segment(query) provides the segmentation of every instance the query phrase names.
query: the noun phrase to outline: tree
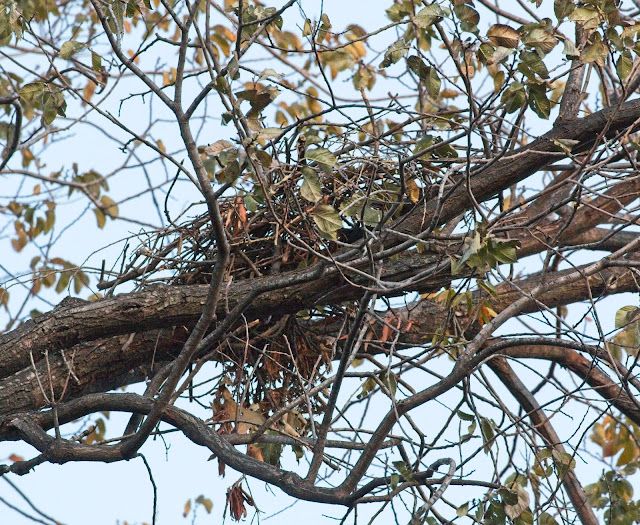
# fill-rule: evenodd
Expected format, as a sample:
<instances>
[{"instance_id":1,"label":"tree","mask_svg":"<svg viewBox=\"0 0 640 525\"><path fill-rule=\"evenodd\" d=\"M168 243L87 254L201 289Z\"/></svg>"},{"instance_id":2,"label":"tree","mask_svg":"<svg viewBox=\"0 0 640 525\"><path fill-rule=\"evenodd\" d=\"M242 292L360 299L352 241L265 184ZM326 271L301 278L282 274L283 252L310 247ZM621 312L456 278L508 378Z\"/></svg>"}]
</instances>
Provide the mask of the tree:
<instances>
[{"instance_id":1,"label":"tree","mask_svg":"<svg viewBox=\"0 0 640 525\"><path fill-rule=\"evenodd\" d=\"M638 290L639 150L640 10L635 2L551 0L503 5L489 0L397 1L386 6L387 25L365 29L366 20L342 21L339 14L291 0L275 8L255 1L145 0L10 0L0 10L2 134L4 146L0 170L11 198L3 198L5 271L0 296L8 324L0 339L0 440L30 443L40 454L1 465L1 473L25 475L45 462L119 462L136 456L149 437L172 427L242 476L225 495L231 517L241 520L252 501L242 484L255 477L299 499L344 506L347 515L366 505L405 504L395 520L413 523L481 523L640 523L640 507L629 480L640 464L640 387L636 375L640 332L639 309L606 298ZM606 467L601 478L582 479L575 460L596 451ZM129 413L129 423L106 442L102 411ZM116 248L92 254L82 249L127 236ZM146 384L144 395L118 389L134 383ZM295 451L298 464L280 458L284 449ZM76 431L87 419L98 423L83 432Z\"/></svg>"}]
</instances>

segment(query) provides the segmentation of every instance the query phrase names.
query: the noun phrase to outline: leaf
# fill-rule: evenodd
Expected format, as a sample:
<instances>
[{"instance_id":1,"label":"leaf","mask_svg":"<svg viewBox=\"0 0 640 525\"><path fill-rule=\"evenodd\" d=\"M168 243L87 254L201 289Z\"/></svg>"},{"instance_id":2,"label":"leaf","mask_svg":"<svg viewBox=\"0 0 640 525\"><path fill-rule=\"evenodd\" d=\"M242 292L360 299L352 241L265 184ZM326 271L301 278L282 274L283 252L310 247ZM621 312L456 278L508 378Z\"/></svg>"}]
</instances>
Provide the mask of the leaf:
<instances>
[{"instance_id":1,"label":"leaf","mask_svg":"<svg viewBox=\"0 0 640 525\"><path fill-rule=\"evenodd\" d=\"M521 71L531 78L531 72L543 79L549 78L549 73L545 64L537 52L529 51L523 51L520 55L521 63L518 68Z\"/></svg>"},{"instance_id":2,"label":"leaf","mask_svg":"<svg viewBox=\"0 0 640 525\"><path fill-rule=\"evenodd\" d=\"M101 202L104 213L108 215L109 217L113 219L118 217L118 207L116 203L109 197L105 195L101 197L100 202Z\"/></svg>"},{"instance_id":3,"label":"leaf","mask_svg":"<svg viewBox=\"0 0 640 525\"><path fill-rule=\"evenodd\" d=\"M385 384L389 390L392 398L395 397L397 390L397 377L394 373L390 372L388 374L383 372L380 376L381 381Z\"/></svg>"},{"instance_id":4,"label":"leaf","mask_svg":"<svg viewBox=\"0 0 640 525\"><path fill-rule=\"evenodd\" d=\"M469 5L463 3L454 6L454 12L456 16L460 21L461 30L473 33L477 33L478 31L477 25L480 19L478 12L474 8Z\"/></svg>"},{"instance_id":5,"label":"leaf","mask_svg":"<svg viewBox=\"0 0 640 525\"><path fill-rule=\"evenodd\" d=\"M624 50L618 59L616 63L616 71L621 80L623 80L627 78L631 72L633 65L633 59L629 50Z\"/></svg>"},{"instance_id":6,"label":"leaf","mask_svg":"<svg viewBox=\"0 0 640 525\"><path fill-rule=\"evenodd\" d=\"M187 500L187 501L184 506L183 513L183 517L187 517L191 509L191 500Z\"/></svg>"},{"instance_id":7,"label":"leaf","mask_svg":"<svg viewBox=\"0 0 640 525\"><path fill-rule=\"evenodd\" d=\"M537 27L528 32L523 38L523 43L539 50L544 54L548 53L559 43L552 33L541 27Z\"/></svg>"},{"instance_id":8,"label":"leaf","mask_svg":"<svg viewBox=\"0 0 640 525\"><path fill-rule=\"evenodd\" d=\"M409 44L402 38L394 43L386 50L384 58L382 62L379 67L382 69L386 68L393 64L397 62L408 52L409 48Z\"/></svg>"},{"instance_id":9,"label":"leaf","mask_svg":"<svg viewBox=\"0 0 640 525\"><path fill-rule=\"evenodd\" d=\"M546 95L546 85L544 84L531 83L529 86L529 105L539 117L546 120L549 116L551 108L551 104Z\"/></svg>"},{"instance_id":10,"label":"leaf","mask_svg":"<svg viewBox=\"0 0 640 525\"><path fill-rule=\"evenodd\" d=\"M489 419L482 417L480 420L480 425L481 433L483 438L484 446L483 445L484 451L487 455L490 451L495 435L493 424Z\"/></svg>"},{"instance_id":11,"label":"leaf","mask_svg":"<svg viewBox=\"0 0 640 525\"><path fill-rule=\"evenodd\" d=\"M313 218L320 231L331 236L342 227L342 221L337 211L331 205L325 204L319 204L314 208Z\"/></svg>"},{"instance_id":12,"label":"leaf","mask_svg":"<svg viewBox=\"0 0 640 525\"><path fill-rule=\"evenodd\" d=\"M83 43L75 41L68 41L63 43L60 49L59 57L65 60L67 60L77 53L82 50L86 47Z\"/></svg>"},{"instance_id":13,"label":"leaf","mask_svg":"<svg viewBox=\"0 0 640 525\"><path fill-rule=\"evenodd\" d=\"M563 54L571 58L580 57L580 52L572 40L565 38L564 43Z\"/></svg>"},{"instance_id":14,"label":"leaf","mask_svg":"<svg viewBox=\"0 0 640 525\"><path fill-rule=\"evenodd\" d=\"M302 35L305 37L310 36L312 33L312 28L311 19L307 18L304 23Z\"/></svg>"},{"instance_id":15,"label":"leaf","mask_svg":"<svg viewBox=\"0 0 640 525\"><path fill-rule=\"evenodd\" d=\"M372 377L368 377L362 384L360 393L357 396L359 400L367 396L375 389L377 385L376 381Z\"/></svg>"},{"instance_id":16,"label":"leaf","mask_svg":"<svg viewBox=\"0 0 640 525\"><path fill-rule=\"evenodd\" d=\"M572 139L553 139L553 143L559 147L559 148L567 153L571 153L572 149L580 143L580 141Z\"/></svg>"},{"instance_id":17,"label":"leaf","mask_svg":"<svg viewBox=\"0 0 640 525\"><path fill-rule=\"evenodd\" d=\"M81 291L83 287L88 286L89 280L86 274L80 270L75 272L72 279L74 287L74 291L77 295Z\"/></svg>"},{"instance_id":18,"label":"leaf","mask_svg":"<svg viewBox=\"0 0 640 525\"><path fill-rule=\"evenodd\" d=\"M520 82L513 81L503 93L501 98L501 102L506 104L506 109L509 114L519 110L524 104L526 99L524 87Z\"/></svg>"},{"instance_id":19,"label":"leaf","mask_svg":"<svg viewBox=\"0 0 640 525\"><path fill-rule=\"evenodd\" d=\"M19 93L20 97L25 98L32 98L39 95L41 96L43 93L46 85L42 82L34 82L25 85L20 88Z\"/></svg>"},{"instance_id":20,"label":"leaf","mask_svg":"<svg viewBox=\"0 0 640 525\"><path fill-rule=\"evenodd\" d=\"M559 478L563 478L568 471L575 469L576 462L572 455L566 452L559 452L555 450L552 450L552 454Z\"/></svg>"},{"instance_id":21,"label":"leaf","mask_svg":"<svg viewBox=\"0 0 640 525\"><path fill-rule=\"evenodd\" d=\"M636 314L640 309L632 305L628 305L618 309L615 315L615 328L618 329L625 327L631 322L633 321L636 316Z\"/></svg>"},{"instance_id":22,"label":"leaf","mask_svg":"<svg viewBox=\"0 0 640 525\"><path fill-rule=\"evenodd\" d=\"M249 212L254 212L258 210L260 206L260 202L251 194L246 194L244 197L244 204L246 208Z\"/></svg>"},{"instance_id":23,"label":"leaf","mask_svg":"<svg viewBox=\"0 0 640 525\"><path fill-rule=\"evenodd\" d=\"M494 24L487 32L487 36L491 42L497 46L501 46L507 48L513 48L517 47L520 41L520 34L514 29L507 25L501 24Z\"/></svg>"},{"instance_id":24,"label":"leaf","mask_svg":"<svg viewBox=\"0 0 640 525\"><path fill-rule=\"evenodd\" d=\"M234 144L229 141L222 139L204 148L204 153L210 156L217 157L223 151L234 148Z\"/></svg>"},{"instance_id":25,"label":"leaf","mask_svg":"<svg viewBox=\"0 0 640 525\"><path fill-rule=\"evenodd\" d=\"M280 466L280 459L283 449L282 445L271 443L258 443L256 446L261 450L265 462L271 465Z\"/></svg>"},{"instance_id":26,"label":"leaf","mask_svg":"<svg viewBox=\"0 0 640 525\"><path fill-rule=\"evenodd\" d=\"M97 225L100 229L104 228L104 227L106 223L106 216L103 212L103 211L97 208L94 208L93 211L96 215Z\"/></svg>"},{"instance_id":27,"label":"leaf","mask_svg":"<svg viewBox=\"0 0 640 525\"><path fill-rule=\"evenodd\" d=\"M304 178L303 184L300 188L300 193L302 197L311 202L316 203L322 198L322 189L319 177L314 170L308 167L304 167L302 171Z\"/></svg>"},{"instance_id":28,"label":"leaf","mask_svg":"<svg viewBox=\"0 0 640 525\"><path fill-rule=\"evenodd\" d=\"M257 136L258 140L272 140L278 138L282 134L283 130L281 128L271 127L263 128L259 131Z\"/></svg>"},{"instance_id":29,"label":"leaf","mask_svg":"<svg viewBox=\"0 0 640 525\"><path fill-rule=\"evenodd\" d=\"M399 482L400 478L398 474L395 473L390 476L390 485L392 490L395 490Z\"/></svg>"},{"instance_id":30,"label":"leaf","mask_svg":"<svg viewBox=\"0 0 640 525\"><path fill-rule=\"evenodd\" d=\"M594 43L585 47L584 51L581 55L581 59L586 63L590 63L595 62L603 68L609 54L609 49L605 43L601 39L599 33L595 33Z\"/></svg>"},{"instance_id":31,"label":"leaf","mask_svg":"<svg viewBox=\"0 0 640 525\"><path fill-rule=\"evenodd\" d=\"M308 149L305 153L305 159L312 161L331 167L335 167L337 164L337 160L333 153L331 153L328 149L319 147L312 149Z\"/></svg>"},{"instance_id":32,"label":"leaf","mask_svg":"<svg viewBox=\"0 0 640 525\"><path fill-rule=\"evenodd\" d=\"M371 90L375 84L376 80L376 72L372 67L368 66L360 66L356 72L353 77L353 83L355 88L359 90L362 89L366 89Z\"/></svg>"},{"instance_id":33,"label":"leaf","mask_svg":"<svg viewBox=\"0 0 640 525\"><path fill-rule=\"evenodd\" d=\"M195 502L204 506L208 514L210 514L212 510L213 506L212 502L209 498L205 498L202 494L195 499Z\"/></svg>"},{"instance_id":34,"label":"leaf","mask_svg":"<svg viewBox=\"0 0 640 525\"><path fill-rule=\"evenodd\" d=\"M517 518L522 515L524 511L528 508L530 499L528 494L524 488L518 483L513 482L509 488L511 493L515 493L516 498L514 504L505 503L504 509L507 516L512 520Z\"/></svg>"},{"instance_id":35,"label":"leaf","mask_svg":"<svg viewBox=\"0 0 640 525\"><path fill-rule=\"evenodd\" d=\"M569 20L576 22L582 26L584 30L592 30L597 28L600 20L599 14L597 10L581 7L572 11L569 16Z\"/></svg>"},{"instance_id":36,"label":"leaf","mask_svg":"<svg viewBox=\"0 0 640 525\"><path fill-rule=\"evenodd\" d=\"M393 465L399 473L403 476L405 480L409 481L413 481L413 473L410 467L403 461L393 461Z\"/></svg>"},{"instance_id":37,"label":"leaf","mask_svg":"<svg viewBox=\"0 0 640 525\"><path fill-rule=\"evenodd\" d=\"M556 16L559 21L567 17L574 11L575 7L574 0L554 0L554 11Z\"/></svg>"},{"instance_id":38,"label":"leaf","mask_svg":"<svg viewBox=\"0 0 640 525\"><path fill-rule=\"evenodd\" d=\"M406 191L407 195L411 201L411 202L415 204L419 201L420 197L420 189L417 185L414 179L409 179L406 183Z\"/></svg>"},{"instance_id":39,"label":"leaf","mask_svg":"<svg viewBox=\"0 0 640 525\"><path fill-rule=\"evenodd\" d=\"M42 120L45 125L50 125L54 121L58 111L55 101L50 95L45 102Z\"/></svg>"},{"instance_id":40,"label":"leaf","mask_svg":"<svg viewBox=\"0 0 640 525\"><path fill-rule=\"evenodd\" d=\"M468 515L469 506L469 502L466 503L457 508L456 513L457 517L462 517Z\"/></svg>"},{"instance_id":41,"label":"leaf","mask_svg":"<svg viewBox=\"0 0 640 525\"><path fill-rule=\"evenodd\" d=\"M413 23L418 27L422 29L425 29L436 23L440 22L445 13L441 7L438 4L434 3L427 6L420 10L413 19Z\"/></svg>"},{"instance_id":42,"label":"leaf","mask_svg":"<svg viewBox=\"0 0 640 525\"><path fill-rule=\"evenodd\" d=\"M459 409L456 413L460 419L467 421L473 421L475 420L475 416L473 414L469 414L464 412L460 410Z\"/></svg>"},{"instance_id":43,"label":"leaf","mask_svg":"<svg viewBox=\"0 0 640 525\"><path fill-rule=\"evenodd\" d=\"M100 72L102 65L102 61L101 56L96 53L93 51L91 52L92 62L92 69L96 72Z\"/></svg>"},{"instance_id":44,"label":"leaf","mask_svg":"<svg viewBox=\"0 0 640 525\"><path fill-rule=\"evenodd\" d=\"M439 94L441 85L441 81L435 69L426 65L422 60L422 59L416 56L412 56L406 59L409 67L424 83L427 89L428 94L433 98L437 98Z\"/></svg>"}]
</instances>

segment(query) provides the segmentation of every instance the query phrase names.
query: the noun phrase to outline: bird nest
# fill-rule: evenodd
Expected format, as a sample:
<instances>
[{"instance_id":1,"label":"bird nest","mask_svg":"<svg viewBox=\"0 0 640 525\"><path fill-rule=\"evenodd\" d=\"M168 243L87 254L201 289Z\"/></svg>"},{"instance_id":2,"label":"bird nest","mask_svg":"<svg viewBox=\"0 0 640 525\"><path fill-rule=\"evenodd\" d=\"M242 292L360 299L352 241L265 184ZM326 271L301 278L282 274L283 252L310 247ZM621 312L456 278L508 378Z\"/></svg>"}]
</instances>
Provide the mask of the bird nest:
<instances>
[{"instance_id":1,"label":"bird nest","mask_svg":"<svg viewBox=\"0 0 640 525\"><path fill-rule=\"evenodd\" d=\"M259 177L250 172L244 176L244 182L236 184L217 200L231 251L227 277L237 281L282 273L307 266L369 236L376 236L382 229L382 225L404 213L422 199L423 188L432 181L423 179L425 170L407 175L398 173L397 165L365 158L356 159L352 157L348 165L333 170L319 163L280 164L276 161ZM160 281L165 284L204 284L210 281L218 247L213 235L209 215L193 217L181 223L172 222L172 227L145 236L115 280L101 282L100 288L107 289L128 281L136 281L139 287Z\"/></svg>"}]
</instances>

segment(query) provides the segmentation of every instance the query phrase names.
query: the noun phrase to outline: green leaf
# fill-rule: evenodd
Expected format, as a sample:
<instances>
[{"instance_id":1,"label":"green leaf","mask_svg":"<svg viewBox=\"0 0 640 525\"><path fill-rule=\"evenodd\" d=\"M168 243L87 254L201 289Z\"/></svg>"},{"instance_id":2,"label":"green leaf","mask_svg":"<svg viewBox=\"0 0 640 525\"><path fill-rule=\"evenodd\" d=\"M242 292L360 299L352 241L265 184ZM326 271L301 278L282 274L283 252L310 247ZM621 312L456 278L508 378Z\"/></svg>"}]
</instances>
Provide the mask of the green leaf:
<instances>
[{"instance_id":1,"label":"green leaf","mask_svg":"<svg viewBox=\"0 0 640 525\"><path fill-rule=\"evenodd\" d=\"M96 53L93 51L91 51L92 65L92 69L96 72L100 72L102 65L102 61L101 56Z\"/></svg>"},{"instance_id":2,"label":"green leaf","mask_svg":"<svg viewBox=\"0 0 640 525\"><path fill-rule=\"evenodd\" d=\"M575 7L574 0L554 0L554 11L556 16L560 21L568 16L574 11Z\"/></svg>"},{"instance_id":3,"label":"green leaf","mask_svg":"<svg viewBox=\"0 0 640 525\"><path fill-rule=\"evenodd\" d=\"M460 21L460 26L463 31L474 33L474 34L478 32L477 25L480 19L478 12L472 7L466 4L459 4L454 6L454 12L456 16Z\"/></svg>"},{"instance_id":4,"label":"green leaf","mask_svg":"<svg viewBox=\"0 0 640 525\"><path fill-rule=\"evenodd\" d=\"M497 242L492 240L489 251L490 255L496 259L499 263L510 264L517 262L517 249L520 245L520 241L516 240Z\"/></svg>"},{"instance_id":5,"label":"green leaf","mask_svg":"<svg viewBox=\"0 0 640 525\"><path fill-rule=\"evenodd\" d=\"M551 32L542 27L536 27L527 32L527 33L523 38L523 43L536 49L545 54L549 53L557 44L558 42Z\"/></svg>"},{"instance_id":6,"label":"green leaf","mask_svg":"<svg viewBox=\"0 0 640 525\"><path fill-rule=\"evenodd\" d=\"M390 372L389 374L383 373L380 378L387 387L391 393L391 397L395 397L397 390L397 378L394 373Z\"/></svg>"},{"instance_id":7,"label":"green leaf","mask_svg":"<svg viewBox=\"0 0 640 525\"><path fill-rule=\"evenodd\" d=\"M569 16L569 20L576 22L584 27L582 29L588 30L592 30L597 28L600 20L599 14L597 10L581 7L572 11Z\"/></svg>"},{"instance_id":8,"label":"green leaf","mask_svg":"<svg viewBox=\"0 0 640 525\"><path fill-rule=\"evenodd\" d=\"M475 420L475 416L473 414L469 414L464 412L460 410L459 409L456 413L460 419L467 421L471 421Z\"/></svg>"},{"instance_id":9,"label":"green leaf","mask_svg":"<svg viewBox=\"0 0 640 525\"><path fill-rule=\"evenodd\" d=\"M580 52L572 40L565 37L563 50L563 54L571 58L580 57Z\"/></svg>"},{"instance_id":10,"label":"green leaf","mask_svg":"<svg viewBox=\"0 0 640 525\"><path fill-rule=\"evenodd\" d=\"M392 490L393 490L397 487L400 478L399 475L394 473L390 477L390 485Z\"/></svg>"},{"instance_id":11,"label":"green leaf","mask_svg":"<svg viewBox=\"0 0 640 525\"><path fill-rule=\"evenodd\" d=\"M42 120L45 125L50 125L55 119L57 115L58 111L55 100L51 97L47 97L44 107L43 115Z\"/></svg>"},{"instance_id":12,"label":"green leaf","mask_svg":"<svg viewBox=\"0 0 640 525\"><path fill-rule=\"evenodd\" d=\"M524 87L520 82L513 81L503 93L500 102L505 103L507 112L512 113L519 110L524 104L526 99Z\"/></svg>"},{"instance_id":13,"label":"green leaf","mask_svg":"<svg viewBox=\"0 0 640 525\"><path fill-rule=\"evenodd\" d=\"M636 316L636 314L640 309L632 305L628 305L618 309L615 315L615 328L617 329L625 327L631 322L633 321Z\"/></svg>"},{"instance_id":14,"label":"green leaf","mask_svg":"<svg viewBox=\"0 0 640 525\"><path fill-rule=\"evenodd\" d=\"M45 83L41 82L35 82L23 85L19 91L20 97L25 98L31 98L42 95L44 91L45 87Z\"/></svg>"},{"instance_id":15,"label":"green leaf","mask_svg":"<svg viewBox=\"0 0 640 525\"><path fill-rule=\"evenodd\" d=\"M484 445L484 452L488 454L490 450L494 440L495 434L492 422L488 419L483 417L480 420L480 427Z\"/></svg>"},{"instance_id":16,"label":"green leaf","mask_svg":"<svg viewBox=\"0 0 640 525\"><path fill-rule=\"evenodd\" d=\"M623 80L627 78L631 72L633 65L633 59L629 50L624 50L616 63L616 71L621 80Z\"/></svg>"},{"instance_id":17,"label":"green leaf","mask_svg":"<svg viewBox=\"0 0 640 525\"><path fill-rule=\"evenodd\" d=\"M469 506L469 502L466 503L457 508L456 513L457 516L460 517L466 516L468 514Z\"/></svg>"},{"instance_id":18,"label":"green leaf","mask_svg":"<svg viewBox=\"0 0 640 525\"><path fill-rule=\"evenodd\" d=\"M539 117L545 120L549 118L551 104L546 95L546 85L544 84L531 83L529 86L529 105Z\"/></svg>"},{"instance_id":19,"label":"green leaf","mask_svg":"<svg viewBox=\"0 0 640 525\"><path fill-rule=\"evenodd\" d=\"M254 212L258 210L260 206L260 202L251 194L246 194L244 197L244 203L247 210L251 212Z\"/></svg>"},{"instance_id":20,"label":"green leaf","mask_svg":"<svg viewBox=\"0 0 640 525\"><path fill-rule=\"evenodd\" d=\"M442 17L446 14L443 10L439 5L434 3L425 7L418 12L414 18L413 21L416 26L422 29L425 29L438 22L442 20Z\"/></svg>"},{"instance_id":21,"label":"green leaf","mask_svg":"<svg viewBox=\"0 0 640 525\"><path fill-rule=\"evenodd\" d=\"M603 67L604 67L606 60L609 55L609 48L601 39L599 33L595 33L594 38L594 42L590 45L586 46L580 58L586 63L590 63L594 62Z\"/></svg>"},{"instance_id":22,"label":"green leaf","mask_svg":"<svg viewBox=\"0 0 640 525\"><path fill-rule=\"evenodd\" d=\"M60 49L59 57L65 60L67 60L80 51L85 48L85 44L75 41L68 41L63 43Z\"/></svg>"},{"instance_id":23,"label":"green leaf","mask_svg":"<svg viewBox=\"0 0 640 525\"><path fill-rule=\"evenodd\" d=\"M302 171L304 178L303 184L300 188L300 193L302 197L311 202L316 203L322 198L322 189L319 177L314 170L308 167L304 167Z\"/></svg>"},{"instance_id":24,"label":"green leaf","mask_svg":"<svg viewBox=\"0 0 640 525\"><path fill-rule=\"evenodd\" d=\"M69 284L71 277L71 271L65 270L60 273L57 284L56 283L55 289L56 293L61 293L66 289Z\"/></svg>"},{"instance_id":25,"label":"green leaf","mask_svg":"<svg viewBox=\"0 0 640 525\"><path fill-rule=\"evenodd\" d=\"M334 154L329 151L327 148L318 148L310 149L305 152L305 157L307 160L314 161L321 164L331 167L335 167L337 164L337 160Z\"/></svg>"},{"instance_id":26,"label":"green leaf","mask_svg":"<svg viewBox=\"0 0 640 525\"><path fill-rule=\"evenodd\" d=\"M342 226L342 221L337 211L331 205L325 204L318 204L314 210L313 218L320 231L331 237L335 237L335 232L339 230Z\"/></svg>"},{"instance_id":27,"label":"green leaf","mask_svg":"<svg viewBox=\"0 0 640 525\"><path fill-rule=\"evenodd\" d=\"M304 452L301 446L297 445L292 445L292 450L294 451L297 462L299 463L300 459L304 458Z\"/></svg>"},{"instance_id":28,"label":"green leaf","mask_svg":"<svg viewBox=\"0 0 640 525\"><path fill-rule=\"evenodd\" d=\"M413 481L413 473L411 469L407 465L404 461L394 461L393 464L397 471L403 476L405 480L409 481Z\"/></svg>"},{"instance_id":29,"label":"green leaf","mask_svg":"<svg viewBox=\"0 0 640 525\"><path fill-rule=\"evenodd\" d=\"M88 286L89 282L89 278L82 270L78 270L78 271L74 273L73 278L72 277L74 287L74 291L77 295L81 291L83 287Z\"/></svg>"},{"instance_id":30,"label":"green leaf","mask_svg":"<svg viewBox=\"0 0 640 525\"><path fill-rule=\"evenodd\" d=\"M278 466L280 465L280 459L282 451L283 446L278 444L272 443L259 443L255 445L260 448L262 452L263 456L265 462L271 465Z\"/></svg>"},{"instance_id":31,"label":"green leaf","mask_svg":"<svg viewBox=\"0 0 640 525\"><path fill-rule=\"evenodd\" d=\"M559 478L563 478L568 471L575 468L576 462L572 455L566 452L559 452L553 449L552 454Z\"/></svg>"},{"instance_id":32,"label":"green leaf","mask_svg":"<svg viewBox=\"0 0 640 525\"><path fill-rule=\"evenodd\" d=\"M367 396L375 389L377 385L376 381L372 377L368 377L363 383L361 387L361 390L357 397L361 399Z\"/></svg>"},{"instance_id":33,"label":"green leaf","mask_svg":"<svg viewBox=\"0 0 640 525\"><path fill-rule=\"evenodd\" d=\"M439 94L441 86L441 81L435 69L426 65L418 56L412 56L407 59L407 63L409 67L424 83L427 89L428 94L433 98L437 98Z\"/></svg>"},{"instance_id":34,"label":"green leaf","mask_svg":"<svg viewBox=\"0 0 640 525\"><path fill-rule=\"evenodd\" d=\"M379 67L383 69L388 67L398 61L408 52L410 45L402 38L393 44L386 50L384 58L382 62Z\"/></svg>"},{"instance_id":35,"label":"green leaf","mask_svg":"<svg viewBox=\"0 0 640 525\"><path fill-rule=\"evenodd\" d=\"M528 73L522 69L527 69L539 76L540 78L545 79L549 78L549 73L545 64L538 54L538 53L531 51L523 51L520 55L521 62L520 66L525 66L517 68L524 73Z\"/></svg>"}]
</instances>

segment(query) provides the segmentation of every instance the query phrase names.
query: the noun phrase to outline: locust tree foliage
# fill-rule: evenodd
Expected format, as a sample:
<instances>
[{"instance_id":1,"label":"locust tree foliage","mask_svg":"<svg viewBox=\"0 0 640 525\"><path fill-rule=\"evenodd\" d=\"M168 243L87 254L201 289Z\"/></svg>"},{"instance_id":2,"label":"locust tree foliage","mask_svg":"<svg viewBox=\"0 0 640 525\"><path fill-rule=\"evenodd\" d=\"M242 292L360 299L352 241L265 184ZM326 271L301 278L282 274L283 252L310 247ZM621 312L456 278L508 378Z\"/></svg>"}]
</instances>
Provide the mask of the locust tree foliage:
<instances>
[{"instance_id":1,"label":"locust tree foliage","mask_svg":"<svg viewBox=\"0 0 640 525\"><path fill-rule=\"evenodd\" d=\"M362 2L359 14L339 5L308 0L266 3L249 0L5 0L0 7L1 229L0 440L29 443L37 452L29 457L11 456L0 468L7 480L29 474L45 463L92 462L118 463L137 457L147 441L170 429L211 452L229 490L207 493L192 503L239 520L253 515L251 485L264 482L299 500L338 506L357 523L359 510L402 523L628 524L640 522L640 504L631 488L640 460L639 313L637 295L639 256L640 3L626 0L461 0ZM104 418L115 411L128 416L121 428Z\"/></svg>"}]
</instances>

